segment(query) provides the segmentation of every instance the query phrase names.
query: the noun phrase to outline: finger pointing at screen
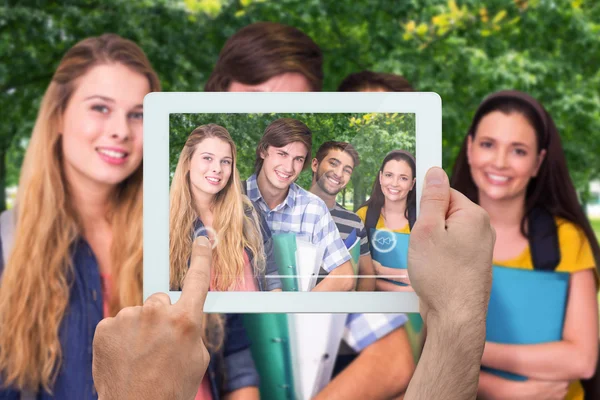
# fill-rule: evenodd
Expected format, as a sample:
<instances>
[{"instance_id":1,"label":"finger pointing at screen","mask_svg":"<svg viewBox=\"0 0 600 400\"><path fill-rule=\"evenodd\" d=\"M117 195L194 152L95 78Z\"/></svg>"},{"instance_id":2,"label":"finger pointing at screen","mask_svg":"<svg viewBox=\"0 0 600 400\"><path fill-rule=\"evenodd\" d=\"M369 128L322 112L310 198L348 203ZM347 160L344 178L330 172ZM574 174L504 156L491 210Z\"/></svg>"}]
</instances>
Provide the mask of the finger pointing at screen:
<instances>
[{"instance_id":1,"label":"finger pointing at screen","mask_svg":"<svg viewBox=\"0 0 600 400\"><path fill-rule=\"evenodd\" d=\"M208 292L212 259L210 244L206 237L200 237L194 242L190 267L186 275L180 299L177 303L172 305L169 296L164 293L157 293L149 297L142 306L124 308L113 318L104 319L97 327L93 344L93 374L95 386L101 400L118 399L193 399L197 392L209 362L209 355L201 337L202 331L203 306Z\"/></svg>"}]
</instances>

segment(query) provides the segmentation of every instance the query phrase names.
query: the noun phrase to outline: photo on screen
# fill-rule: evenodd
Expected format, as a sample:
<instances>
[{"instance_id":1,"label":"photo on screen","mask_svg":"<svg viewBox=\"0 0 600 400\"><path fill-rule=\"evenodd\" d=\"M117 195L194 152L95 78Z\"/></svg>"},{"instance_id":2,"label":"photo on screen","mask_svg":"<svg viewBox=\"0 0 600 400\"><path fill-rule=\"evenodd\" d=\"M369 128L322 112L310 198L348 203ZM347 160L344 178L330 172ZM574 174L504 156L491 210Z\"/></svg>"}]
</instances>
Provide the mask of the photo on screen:
<instances>
[{"instance_id":1,"label":"photo on screen","mask_svg":"<svg viewBox=\"0 0 600 400\"><path fill-rule=\"evenodd\" d=\"M416 219L416 117L414 113L380 112L357 113L169 113L169 254L170 260L169 291L180 291L189 263L191 243L198 236L207 236L213 246L210 291L273 291L296 292L321 291L413 291L407 271L407 254L411 228Z\"/></svg>"}]
</instances>

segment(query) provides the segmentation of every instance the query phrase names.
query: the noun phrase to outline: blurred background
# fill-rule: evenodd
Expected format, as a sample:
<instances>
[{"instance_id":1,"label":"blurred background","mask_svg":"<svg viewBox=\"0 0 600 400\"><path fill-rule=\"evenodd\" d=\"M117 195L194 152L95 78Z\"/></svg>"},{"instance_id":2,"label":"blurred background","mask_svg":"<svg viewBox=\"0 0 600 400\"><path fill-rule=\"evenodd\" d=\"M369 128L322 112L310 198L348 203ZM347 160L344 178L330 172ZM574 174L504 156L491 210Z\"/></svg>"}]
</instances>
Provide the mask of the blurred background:
<instances>
[{"instance_id":1,"label":"blurred background","mask_svg":"<svg viewBox=\"0 0 600 400\"><path fill-rule=\"evenodd\" d=\"M419 91L436 91L443 98L443 166L449 172L477 105L489 92L510 88L526 91L540 100L552 115L561 133L570 171L582 202L600 238L600 2L593 0L352 0L323 1L313 0L119 0L89 1L23 1L5 0L0 3L0 175L0 210L12 205L18 182L19 171L41 98L60 59L67 49L82 38L113 32L133 40L141 45L159 74L164 91L201 91L226 39L244 25L259 21L276 21L299 27L320 45L324 55L324 91L334 91L345 75L365 69L402 74Z\"/></svg>"}]
</instances>

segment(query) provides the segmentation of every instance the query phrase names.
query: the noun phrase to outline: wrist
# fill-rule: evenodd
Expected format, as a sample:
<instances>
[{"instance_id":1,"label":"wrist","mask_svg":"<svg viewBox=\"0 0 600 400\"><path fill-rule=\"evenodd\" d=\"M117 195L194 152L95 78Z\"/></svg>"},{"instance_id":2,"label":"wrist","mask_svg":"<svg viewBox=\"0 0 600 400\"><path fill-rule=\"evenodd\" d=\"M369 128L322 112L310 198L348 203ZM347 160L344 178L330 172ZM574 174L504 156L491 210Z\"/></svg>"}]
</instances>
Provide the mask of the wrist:
<instances>
[{"instance_id":1,"label":"wrist","mask_svg":"<svg viewBox=\"0 0 600 400\"><path fill-rule=\"evenodd\" d=\"M428 312L426 321L427 331L427 341L431 340L435 341L438 346L453 350L454 356L463 358L470 363L476 363L479 370L485 345L485 315L471 314L459 313L461 312L440 314L433 312Z\"/></svg>"}]
</instances>

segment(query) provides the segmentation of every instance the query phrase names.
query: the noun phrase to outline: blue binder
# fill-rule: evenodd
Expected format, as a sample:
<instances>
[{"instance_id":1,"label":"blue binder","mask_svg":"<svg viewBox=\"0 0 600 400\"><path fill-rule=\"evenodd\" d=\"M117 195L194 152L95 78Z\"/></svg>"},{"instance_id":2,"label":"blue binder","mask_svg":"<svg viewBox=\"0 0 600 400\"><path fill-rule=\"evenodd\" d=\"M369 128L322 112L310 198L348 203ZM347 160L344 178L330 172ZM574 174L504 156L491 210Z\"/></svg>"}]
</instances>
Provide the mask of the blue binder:
<instances>
[{"instance_id":1,"label":"blue binder","mask_svg":"<svg viewBox=\"0 0 600 400\"><path fill-rule=\"evenodd\" d=\"M383 266L391 268L403 269L407 269L407 260L409 244L410 234L400 233L384 230L371 229L371 255L373 259L377 261ZM385 280L393 283L399 286L407 286L406 284L383 278Z\"/></svg>"},{"instance_id":2,"label":"blue binder","mask_svg":"<svg viewBox=\"0 0 600 400\"><path fill-rule=\"evenodd\" d=\"M562 336L568 293L570 273L564 272L529 270L497 266L493 266L493 281L486 323L486 341L505 344L537 344L563 340ZM495 374L506 379L521 381L527 380L526 377L482 366L482 370Z\"/></svg>"}]
</instances>

